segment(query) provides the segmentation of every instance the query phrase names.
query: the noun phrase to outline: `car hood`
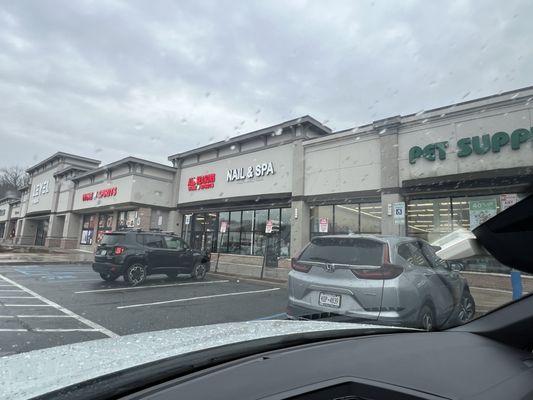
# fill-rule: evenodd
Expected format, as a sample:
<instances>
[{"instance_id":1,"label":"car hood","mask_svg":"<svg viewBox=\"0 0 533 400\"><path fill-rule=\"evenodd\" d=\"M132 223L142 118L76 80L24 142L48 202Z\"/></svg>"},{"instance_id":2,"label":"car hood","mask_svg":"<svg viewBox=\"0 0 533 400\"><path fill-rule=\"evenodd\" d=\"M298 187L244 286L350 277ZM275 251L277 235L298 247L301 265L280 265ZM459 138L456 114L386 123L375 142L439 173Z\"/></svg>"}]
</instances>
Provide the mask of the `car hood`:
<instances>
[{"instance_id":1,"label":"car hood","mask_svg":"<svg viewBox=\"0 0 533 400\"><path fill-rule=\"evenodd\" d=\"M158 360L225 345L279 336L302 333L347 330L387 329L388 327L363 324L324 322L313 321L265 320L211 325L142 333L108 339L103 339L33 351L0 358L0 399L25 399L40 395L97 377ZM397 326L389 328L397 330Z\"/></svg>"}]
</instances>

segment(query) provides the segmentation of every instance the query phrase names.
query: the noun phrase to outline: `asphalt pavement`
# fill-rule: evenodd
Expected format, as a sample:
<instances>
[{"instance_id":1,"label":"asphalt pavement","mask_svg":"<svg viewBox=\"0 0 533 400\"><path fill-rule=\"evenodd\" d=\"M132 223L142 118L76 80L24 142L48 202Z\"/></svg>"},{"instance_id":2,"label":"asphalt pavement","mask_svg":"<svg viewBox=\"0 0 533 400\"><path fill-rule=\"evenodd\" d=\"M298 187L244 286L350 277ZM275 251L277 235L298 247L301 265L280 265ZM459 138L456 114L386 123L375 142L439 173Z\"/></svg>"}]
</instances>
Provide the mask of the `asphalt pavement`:
<instances>
[{"instance_id":1,"label":"asphalt pavement","mask_svg":"<svg viewBox=\"0 0 533 400\"><path fill-rule=\"evenodd\" d=\"M120 279L114 282L104 282L88 265L64 264L0 266L0 356L71 343L143 332L227 322L284 317L287 301L287 291L284 286L243 279L209 274L205 281L195 281L188 277L181 277L171 280L162 275L150 276L142 286L129 287Z\"/></svg>"},{"instance_id":2,"label":"asphalt pavement","mask_svg":"<svg viewBox=\"0 0 533 400\"><path fill-rule=\"evenodd\" d=\"M261 319L284 319L287 302L286 285L209 273L205 281L196 281L186 276L173 279L158 275L149 277L142 286L128 287L121 278L114 282L105 282L94 272L89 264L62 264L4 265L0 264L0 356L71 343L157 330ZM479 315L511 300L511 292L504 290L471 287Z\"/></svg>"}]
</instances>

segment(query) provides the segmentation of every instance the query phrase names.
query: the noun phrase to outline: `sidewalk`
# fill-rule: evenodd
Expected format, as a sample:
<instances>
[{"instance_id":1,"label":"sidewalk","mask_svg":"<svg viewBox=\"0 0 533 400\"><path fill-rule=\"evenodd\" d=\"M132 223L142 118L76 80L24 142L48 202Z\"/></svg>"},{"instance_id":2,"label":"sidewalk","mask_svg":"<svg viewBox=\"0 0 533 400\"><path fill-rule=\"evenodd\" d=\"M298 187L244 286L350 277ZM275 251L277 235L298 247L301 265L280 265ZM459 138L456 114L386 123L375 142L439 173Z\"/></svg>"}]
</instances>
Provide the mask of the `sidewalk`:
<instances>
[{"instance_id":1,"label":"sidewalk","mask_svg":"<svg viewBox=\"0 0 533 400\"><path fill-rule=\"evenodd\" d=\"M0 246L0 265L18 265L41 264L69 264L74 263L78 264L83 263L92 263L94 259L94 254L91 252L86 252L78 250L51 249L41 248L33 246Z\"/></svg>"}]
</instances>

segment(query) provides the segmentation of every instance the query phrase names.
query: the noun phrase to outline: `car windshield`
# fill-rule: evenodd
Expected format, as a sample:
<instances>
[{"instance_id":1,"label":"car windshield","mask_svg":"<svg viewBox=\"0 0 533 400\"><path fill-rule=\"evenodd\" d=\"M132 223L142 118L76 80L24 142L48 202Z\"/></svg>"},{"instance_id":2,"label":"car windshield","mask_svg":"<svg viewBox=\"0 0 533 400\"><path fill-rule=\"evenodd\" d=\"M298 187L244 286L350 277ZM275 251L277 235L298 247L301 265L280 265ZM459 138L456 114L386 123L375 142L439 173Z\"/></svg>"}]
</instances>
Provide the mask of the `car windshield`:
<instances>
[{"instance_id":1,"label":"car windshield","mask_svg":"<svg viewBox=\"0 0 533 400\"><path fill-rule=\"evenodd\" d=\"M309 0L229 1L17 0L0 3L0 358L28 355L28 370L38 360L69 376L70 366L61 362L77 345L101 343L101 339L123 340L114 360L130 359L122 351L153 357L170 349L154 346L165 332L195 338L194 346L221 346L247 332L244 341L288 330L295 334L319 326L394 329L416 332L442 331L472 322L533 292L533 276L479 242L475 231L496 216L505 216L533 193L533 60L532 0L446 2L365 0L325 2ZM95 374L112 360L88 357L79 361ZM56 349L64 356L50 357L34 351Z\"/></svg>"}]
</instances>

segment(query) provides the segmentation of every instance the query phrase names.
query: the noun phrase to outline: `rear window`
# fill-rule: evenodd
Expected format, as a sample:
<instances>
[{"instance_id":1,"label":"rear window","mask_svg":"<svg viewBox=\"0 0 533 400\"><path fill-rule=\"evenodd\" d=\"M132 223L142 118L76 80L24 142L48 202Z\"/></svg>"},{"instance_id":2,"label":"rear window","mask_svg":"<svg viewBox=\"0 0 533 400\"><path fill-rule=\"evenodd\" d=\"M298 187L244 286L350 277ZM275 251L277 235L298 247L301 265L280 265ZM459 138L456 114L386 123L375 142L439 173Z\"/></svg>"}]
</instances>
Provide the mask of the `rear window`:
<instances>
[{"instance_id":1,"label":"rear window","mask_svg":"<svg viewBox=\"0 0 533 400\"><path fill-rule=\"evenodd\" d=\"M126 234L104 234L104 235L101 242L102 245L115 245L124 241L125 235Z\"/></svg>"},{"instance_id":2,"label":"rear window","mask_svg":"<svg viewBox=\"0 0 533 400\"><path fill-rule=\"evenodd\" d=\"M380 266L383 261L383 244L379 242L369 239L353 238L326 238L314 238L310 244L304 251L300 257L300 261L310 261L357 265L363 265Z\"/></svg>"}]
</instances>

